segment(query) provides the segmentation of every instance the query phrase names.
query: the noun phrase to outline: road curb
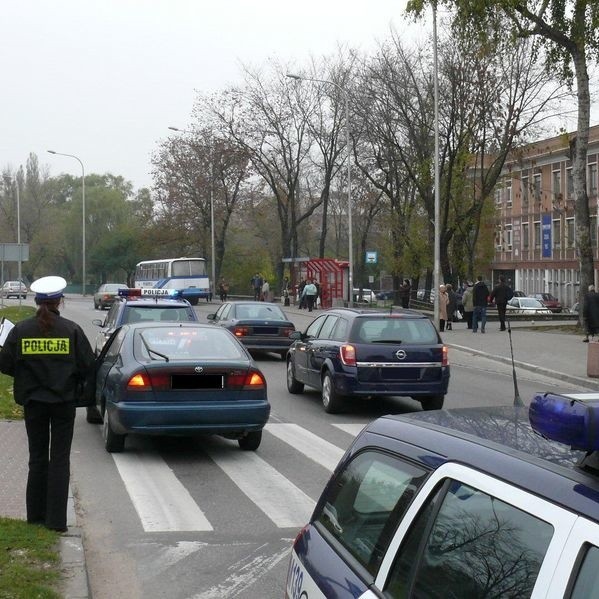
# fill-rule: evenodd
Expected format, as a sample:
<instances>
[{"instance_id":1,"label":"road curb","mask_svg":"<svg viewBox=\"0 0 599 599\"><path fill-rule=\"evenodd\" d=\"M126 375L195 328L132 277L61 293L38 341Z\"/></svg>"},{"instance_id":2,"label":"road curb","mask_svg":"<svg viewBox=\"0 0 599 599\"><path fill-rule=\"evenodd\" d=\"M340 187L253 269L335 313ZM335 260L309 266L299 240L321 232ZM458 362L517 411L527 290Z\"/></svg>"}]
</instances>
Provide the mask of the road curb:
<instances>
[{"instance_id":1,"label":"road curb","mask_svg":"<svg viewBox=\"0 0 599 599\"><path fill-rule=\"evenodd\" d=\"M59 542L59 551L61 559L61 570L63 575L61 587L61 593L64 599L89 599L90 595L82 533L82 529L76 523L75 501L70 486L67 508L67 514L68 532L61 536Z\"/></svg>"},{"instance_id":2,"label":"road curb","mask_svg":"<svg viewBox=\"0 0 599 599\"><path fill-rule=\"evenodd\" d=\"M571 375L546 368L536 365L514 360L514 366L518 368L539 374L565 382L575 384L593 390L599 390L599 381L591 380L576 376ZM492 360L506 364L511 365L512 361L510 357L500 356L469 347L446 343L447 347L456 349L470 354L488 358Z\"/></svg>"}]
</instances>

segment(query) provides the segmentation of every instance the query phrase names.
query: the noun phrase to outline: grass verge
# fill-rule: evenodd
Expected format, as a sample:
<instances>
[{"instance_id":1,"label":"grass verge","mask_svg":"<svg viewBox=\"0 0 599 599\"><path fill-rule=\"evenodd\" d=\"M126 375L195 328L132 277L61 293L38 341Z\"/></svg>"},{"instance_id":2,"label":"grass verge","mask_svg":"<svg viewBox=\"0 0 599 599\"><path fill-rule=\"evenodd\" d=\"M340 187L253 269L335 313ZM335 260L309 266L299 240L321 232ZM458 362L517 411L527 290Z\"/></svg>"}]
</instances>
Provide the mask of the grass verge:
<instances>
[{"instance_id":1,"label":"grass verge","mask_svg":"<svg viewBox=\"0 0 599 599\"><path fill-rule=\"evenodd\" d=\"M0 419L9 420L23 419L23 414L22 407L18 405L14 402L13 391L13 378L0 373ZM28 306L13 306L0 308L0 318L4 317L15 323L26 318L32 317L35 313L35 308Z\"/></svg>"},{"instance_id":2,"label":"grass verge","mask_svg":"<svg viewBox=\"0 0 599 599\"><path fill-rule=\"evenodd\" d=\"M56 547L59 534L41 526L28 524L24 521L6 518L0 518L0 599L60 599L61 596L57 590L60 580L60 560Z\"/></svg>"}]
</instances>

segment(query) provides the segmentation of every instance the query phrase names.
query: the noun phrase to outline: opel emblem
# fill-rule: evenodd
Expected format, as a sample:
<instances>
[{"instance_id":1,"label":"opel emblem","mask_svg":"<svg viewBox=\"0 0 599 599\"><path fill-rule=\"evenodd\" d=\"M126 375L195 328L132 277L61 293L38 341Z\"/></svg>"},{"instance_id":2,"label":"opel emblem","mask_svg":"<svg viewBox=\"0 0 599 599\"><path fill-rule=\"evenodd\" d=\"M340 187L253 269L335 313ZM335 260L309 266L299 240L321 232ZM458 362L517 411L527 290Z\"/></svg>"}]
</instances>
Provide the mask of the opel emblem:
<instances>
[{"instance_id":1,"label":"opel emblem","mask_svg":"<svg viewBox=\"0 0 599 599\"><path fill-rule=\"evenodd\" d=\"M204 369L203 368L202 366L196 366L194 369L195 372L198 373L202 373Z\"/></svg>"},{"instance_id":2,"label":"opel emblem","mask_svg":"<svg viewBox=\"0 0 599 599\"><path fill-rule=\"evenodd\" d=\"M397 351L395 355L399 360L403 360L405 359L407 354L406 353L403 349L401 349Z\"/></svg>"}]
</instances>

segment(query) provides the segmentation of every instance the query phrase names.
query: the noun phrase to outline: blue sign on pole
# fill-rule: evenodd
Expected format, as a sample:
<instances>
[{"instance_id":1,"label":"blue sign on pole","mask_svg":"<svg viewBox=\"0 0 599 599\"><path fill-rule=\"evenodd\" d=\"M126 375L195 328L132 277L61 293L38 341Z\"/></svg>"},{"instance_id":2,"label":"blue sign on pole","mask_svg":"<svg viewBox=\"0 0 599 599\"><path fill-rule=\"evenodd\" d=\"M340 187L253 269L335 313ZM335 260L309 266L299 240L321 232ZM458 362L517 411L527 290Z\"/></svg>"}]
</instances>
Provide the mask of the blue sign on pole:
<instances>
[{"instance_id":1,"label":"blue sign on pole","mask_svg":"<svg viewBox=\"0 0 599 599\"><path fill-rule=\"evenodd\" d=\"M542 215L542 257L546 257L550 258L552 254L552 219L550 214L545 214L547 215Z\"/></svg>"},{"instance_id":2,"label":"blue sign on pole","mask_svg":"<svg viewBox=\"0 0 599 599\"><path fill-rule=\"evenodd\" d=\"M376 251L367 251L366 254L366 264L376 264L378 259L378 256Z\"/></svg>"}]
</instances>

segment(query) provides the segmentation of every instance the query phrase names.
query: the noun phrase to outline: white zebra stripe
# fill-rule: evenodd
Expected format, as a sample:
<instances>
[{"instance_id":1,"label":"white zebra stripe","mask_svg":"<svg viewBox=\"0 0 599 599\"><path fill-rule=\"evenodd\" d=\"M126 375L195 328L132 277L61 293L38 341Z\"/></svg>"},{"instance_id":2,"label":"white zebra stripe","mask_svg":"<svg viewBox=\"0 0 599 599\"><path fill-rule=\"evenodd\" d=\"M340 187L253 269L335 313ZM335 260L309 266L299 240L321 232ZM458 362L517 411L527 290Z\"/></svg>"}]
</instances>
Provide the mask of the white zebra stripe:
<instances>
[{"instance_id":1,"label":"white zebra stripe","mask_svg":"<svg viewBox=\"0 0 599 599\"><path fill-rule=\"evenodd\" d=\"M331 425L355 437L359 434L366 425L367 424L361 423L341 423L337 424L333 424Z\"/></svg>"}]
</instances>

